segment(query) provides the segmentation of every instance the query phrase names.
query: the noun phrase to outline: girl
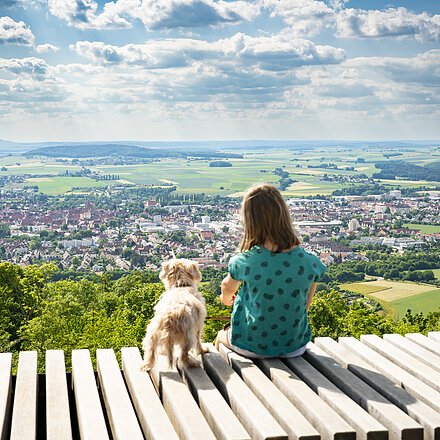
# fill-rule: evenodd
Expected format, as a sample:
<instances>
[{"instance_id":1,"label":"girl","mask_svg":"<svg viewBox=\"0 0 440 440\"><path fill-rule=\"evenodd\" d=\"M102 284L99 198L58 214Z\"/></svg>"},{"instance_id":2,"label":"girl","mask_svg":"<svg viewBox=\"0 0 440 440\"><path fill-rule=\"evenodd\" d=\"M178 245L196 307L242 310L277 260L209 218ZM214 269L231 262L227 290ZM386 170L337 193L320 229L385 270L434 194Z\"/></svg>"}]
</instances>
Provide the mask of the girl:
<instances>
[{"instance_id":1,"label":"girl","mask_svg":"<svg viewBox=\"0 0 440 440\"><path fill-rule=\"evenodd\" d=\"M304 353L306 344L311 340L311 331L309 326L307 313L319 281L325 272L325 266L316 256L305 251L300 245L299 237L293 228L288 208L279 190L272 185L259 184L249 188L244 197L241 210L244 233L240 248L240 253L231 258L228 268L229 273L222 282L220 300L226 305L233 305L230 328L218 332L215 344L217 349L221 343L238 353L248 357L258 358L265 357L294 357ZM241 290L235 295L241 284Z\"/></svg>"}]
</instances>

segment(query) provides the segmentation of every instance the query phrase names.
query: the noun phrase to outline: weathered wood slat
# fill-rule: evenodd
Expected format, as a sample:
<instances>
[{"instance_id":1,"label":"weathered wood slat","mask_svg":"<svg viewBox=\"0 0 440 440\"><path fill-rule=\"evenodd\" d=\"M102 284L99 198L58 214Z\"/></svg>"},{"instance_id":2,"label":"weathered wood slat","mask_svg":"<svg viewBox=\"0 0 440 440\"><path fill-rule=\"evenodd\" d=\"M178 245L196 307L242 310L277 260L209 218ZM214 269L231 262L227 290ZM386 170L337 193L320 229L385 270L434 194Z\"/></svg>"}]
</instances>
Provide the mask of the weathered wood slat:
<instances>
[{"instance_id":1,"label":"weathered wood slat","mask_svg":"<svg viewBox=\"0 0 440 440\"><path fill-rule=\"evenodd\" d=\"M25 351L19 353L19 359L14 399L11 428L11 440L30 440L36 438L37 422L37 401L38 385L37 362L37 351Z\"/></svg>"},{"instance_id":2,"label":"weathered wood slat","mask_svg":"<svg viewBox=\"0 0 440 440\"><path fill-rule=\"evenodd\" d=\"M440 393L440 373L419 360L415 357L398 348L376 335L361 335L360 341L365 344L404 369Z\"/></svg>"},{"instance_id":3,"label":"weathered wood slat","mask_svg":"<svg viewBox=\"0 0 440 440\"><path fill-rule=\"evenodd\" d=\"M435 354L440 356L440 342L437 342L431 338L429 338L419 333L410 333L405 335L406 338L418 344L424 348Z\"/></svg>"},{"instance_id":4,"label":"weathered wood slat","mask_svg":"<svg viewBox=\"0 0 440 440\"><path fill-rule=\"evenodd\" d=\"M164 407L176 431L181 439L190 440L198 439L215 440L215 436L190 392L180 376L176 369L171 369L168 365L168 361L163 355L157 357L155 366L151 371L151 376L156 387L160 393Z\"/></svg>"},{"instance_id":5,"label":"weathered wood slat","mask_svg":"<svg viewBox=\"0 0 440 440\"><path fill-rule=\"evenodd\" d=\"M228 361L233 368L242 378L246 384L270 412L289 436L289 439L308 440L319 440L320 436L318 432L302 414L269 379L251 360L237 354L221 345L220 350L221 355Z\"/></svg>"},{"instance_id":6,"label":"weathered wood slat","mask_svg":"<svg viewBox=\"0 0 440 440\"><path fill-rule=\"evenodd\" d=\"M440 356L437 355L422 347L416 343L398 334L384 334L383 339L388 342L427 365L435 370L440 374Z\"/></svg>"},{"instance_id":7,"label":"weathered wood slat","mask_svg":"<svg viewBox=\"0 0 440 440\"><path fill-rule=\"evenodd\" d=\"M143 435L138 422L126 388L120 370L116 357L112 349L98 349L96 353L98 375L104 402L113 437L116 440L143 440Z\"/></svg>"},{"instance_id":8,"label":"weathered wood slat","mask_svg":"<svg viewBox=\"0 0 440 440\"><path fill-rule=\"evenodd\" d=\"M440 332L428 332L428 337L432 339L437 342L440 342Z\"/></svg>"},{"instance_id":9,"label":"weathered wood slat","mask_svg":"<svg viewBox=\"0 0 440 440\"><path fill-rule=\"evenodd\" d=\"M178 437L164 409L157 393L151 381L149 374L140 370L142 360L138 347L121 348L123 373L140 423L146 438L154 440L178 440Z\"/></svg>"},{"instance_id":10,"label":"weathered wood slat","mask_svg":"<svg viewBox=\"0 0 440 440\"><path fill-rule=\"evenodd\" d=\"M182 373L183 377L195 399L198 403L201 410L217 439L226 440L251 440L250 436L235 415L213 383L205 371L201 368L187 368Z\"/></svg>"},{"instance_id":11,"label":"weathered wood slat","mask_svg":"<svg viewBox=\"0 0 440 440\"><path fill-rule=\"evenodd\" d=\"M6 440L9 436L9 425L10 421L9 419L12 406L12 353L0 353L0 440Z\"/></svg>"},{"instance_id":12,"label":"weathered wood slat","mask_svg":"<svg viewBox=\"0 0 440 440\"><path fill-rule=\"evenodd\" d=\"M203 354L203 363L206 371L223 396L229 403L234 412L252 438L256 440L264 440L275 439L280 440L288 438L287 434L264 406L252 392L239 376L234 371L211 344L207 344L211 352Z\"/></svg>"},{"instance_id":13,"label":"weathered wood slat","mask_svg":"<svg viewBox=\"0 0 440 440\"><path fill-rule=\"evenodd\" d=\"M82 440L107 440L109 437L99 396L90 356L89 350L86 349L72 350L72 378L80 435Z\"/></svg>"},{"instance_id":14,"label":"weathered wood slat","mask_svg":"<svg viewBox=\"0 0 440 440\"><path fill-rule=\"evenodd\" d=\"M323 337L314 339L315 344L322 349L345 368L354 373L373 388L411 416L415 420L423 426L426 440L435 440L440 430L440 413L413 396L404 389L397 385L355 354L355 350L349 350L329 337Z\"/></svg>"},{"instance_id":15,"label":"weathered wood slat","mask_svg":"<svg viewBox=\"0 0 440 440\"><path fill-rule=\"evenodd\" d=\"M325 440L337 439L340 440L354 440L356 437L356 431L328 405L282 362L278 359L263 359L256 361L257 364L272 381L314 426Z\"/></svg>"},{"instance_id":16,"label":"weathered wood slat","mask_svg":"<svg viewBox=\"0 0 440 440\"><path fill-rule=\"evenodd\" d=\"M72 432L70 414L67 380L65 366L64 352L61 350L48 350L46 353L46 426L47 440L67 440L72 439Z\"/></svg>"},{"instance_id":17,"label":"weathered wood slat","mask_svg":"<svg viewBox=\"0 0 440 440\"><path fill-rule=\"evenodd\" d=\"M344 368L317 346L311 343L304 357L309 361L331 380L330 384L309 369L303 359L293 359L287 361L287 365L314 389L350 424L356 428L357 432L362 434L362 438L388 438L384 425L388 429L390 439L423 440L423 428L405 413L351 372Z\"/></svg>"},{"instance_id":18,"label":"weathered wood slat","mask_svg":"<svg viewBox=\"0 0 440 440\"><path fill-rule=\"evenodd\" d=\"M374 367L383 374L398 385L403 387L414 396L433 408L435 410L440 412L440 394L435 390L386 358L359 341L352 337L342 337L338 340L343 346L353 351L365 361Z\"/></svg>"}]
</instances>

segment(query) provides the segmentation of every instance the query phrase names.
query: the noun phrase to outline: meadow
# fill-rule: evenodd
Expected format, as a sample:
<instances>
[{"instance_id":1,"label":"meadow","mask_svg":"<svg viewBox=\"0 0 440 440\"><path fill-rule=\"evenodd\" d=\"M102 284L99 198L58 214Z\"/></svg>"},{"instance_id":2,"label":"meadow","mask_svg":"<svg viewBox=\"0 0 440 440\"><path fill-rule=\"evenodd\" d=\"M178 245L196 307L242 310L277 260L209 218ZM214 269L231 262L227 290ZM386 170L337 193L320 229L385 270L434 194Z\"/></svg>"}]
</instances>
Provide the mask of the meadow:
<instances>
[{"instance_id":1,"label":"meadow","mask_svg":"<svg viewBox=\"0 0 440 440\"><path fill-rule=\"evenodd\" d=\"M440 233L440 226L433 225L419 224L408 223L404 224L404 227L421 231L423 233L429 234Z\"/></svg>"},{"instance_id":2,"label":"meadow","mask_svg":"<svg viewBox=\"0 0 440 440\"><path fill-rule=\"evenodd\" d=\"M340 285L339 288L363 295L379 302L387 312L400 318L406 313L407 309L411 309L413 313L424 312L425 314L436 310L440 307L440 290L434 286L429 284L419 284L408 282L381 280L373 281L359 283L349 283Z\"/></svg>"},{"instance_id":3,"label":"meadow","mask_svg":"<svg viewBox=\"0 0 440 440\"><path fill-rule=\"evenodd\" d=\"M303 149L274 148L247 150L228 150L234 153L243 153L243 159L230 159L232 167L225 168L209 167L211 160L200 160L195 158L181 159L162 159L147 164L125 165L107 165L87 166L93 171L104 174L119 174L121 180L117 183L141 185L161 185L165 183L175 183L179 193L200 193L238 196L249 186L258 182L277 182L280 177L273 173L276 168L282 168L289 173L289 178L296 180L283 193L288 196L328 195L337 190L353 184L341 181L340 176L353 177L362 173L370 176L379 170L375 168L374 163L385 159L386 151L379 148L321 148ZM70 191L74 187L102 187L115 182L98 182L85 178L76 178L60 176L67 170L71 172L80 170L79 166L62 164L49 158L29 158L21 156L0 156L0 167L7 168L0 175L22 175L29 174L37 178L50 178L50 181L41 181L39 185L40 191L49 194L59 194ZM436 151L429 153L425 149L401 150L402 155L392 159L400 159L420 165L439 160L440 156ZM403 180L385 180L379 181L392 189L399 185L404 188L424 185L433 187L440 184L440 182L419 182ZM338 176L338 181L323 180L323 175ZM325 164L335 164L339 169L327 168ZM26 183L31 184L36 181L29 178ZM365 162L359 162L357 158L362 158ZM354 166L354 170L345 169Z\"/></svg>"}]
</instances>

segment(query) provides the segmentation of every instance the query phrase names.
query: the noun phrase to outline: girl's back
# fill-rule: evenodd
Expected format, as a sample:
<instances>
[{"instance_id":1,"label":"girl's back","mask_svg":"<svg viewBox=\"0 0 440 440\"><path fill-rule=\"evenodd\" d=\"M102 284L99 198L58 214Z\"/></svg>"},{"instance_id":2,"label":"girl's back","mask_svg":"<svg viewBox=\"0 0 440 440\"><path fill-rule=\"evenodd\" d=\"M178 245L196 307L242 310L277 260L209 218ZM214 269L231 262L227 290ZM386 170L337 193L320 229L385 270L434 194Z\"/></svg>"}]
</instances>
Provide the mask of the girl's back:
<instances>
[{"instance_id":1,"label":"girl's back","mask_svg":"<svg viewBox=\"0 0 440 440\"><path fill-rule=\"evenodd\" d=\"M235 301L232 315L231 344L254 353L269 356L281 356L292 352L305 345L311 339L311 331L308 324L306 304L308 294L312 284L318 281L325 271L325 265L314 255L309 253L299 246L287 252L274 253L259 244L235 256L229 262L229 272L233 279L244 282Z\"/></svg>"}]
</instances>

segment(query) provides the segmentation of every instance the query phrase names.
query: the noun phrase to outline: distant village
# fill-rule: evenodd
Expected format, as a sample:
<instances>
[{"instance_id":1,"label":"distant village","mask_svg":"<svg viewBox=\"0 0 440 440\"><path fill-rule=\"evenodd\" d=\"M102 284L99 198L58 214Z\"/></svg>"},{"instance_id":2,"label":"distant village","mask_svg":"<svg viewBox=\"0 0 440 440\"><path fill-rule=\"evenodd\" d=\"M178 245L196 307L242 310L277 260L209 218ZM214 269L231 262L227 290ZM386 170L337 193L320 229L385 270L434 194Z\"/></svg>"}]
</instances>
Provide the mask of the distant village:
<instances>
[{"instance_id":1,"label":"distant village","mask_svg":"<svg viewBox=\"0 0 440 440\"><path fill-rule=\"evenodd\" d=\"M37 200L33 188L0 189L0 259L24 265L54 261L60 269L100 273L117 270L149 269L157 270L163 261L172 257L183 257L197 260L201 267L226 267L229 259L237 250L241 235L239 199L221 198L212 203L199 203L188 200L168 205L156 197L148 197L132 211L127 200L118 193L118 187L104 189L114 202L109 206L99 206L85 197L83 203L72 208L59 208L55 202L48 206L47 200ZM403 197L398 189L382 195L325 197L321 199L311 198L287 198L295 226L301 234L306 249L316 254L327 264L346 260L365 259L361 252L356 252L357 248L377 245L389 247L399 252L414 248L421 248L440 240L440 232L428 233L407 227L403 224L440 224L440 192L434 191L419 196Z\"/></svg>"}]
</instances>

